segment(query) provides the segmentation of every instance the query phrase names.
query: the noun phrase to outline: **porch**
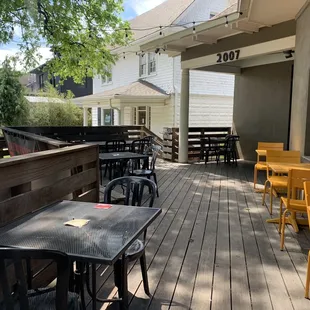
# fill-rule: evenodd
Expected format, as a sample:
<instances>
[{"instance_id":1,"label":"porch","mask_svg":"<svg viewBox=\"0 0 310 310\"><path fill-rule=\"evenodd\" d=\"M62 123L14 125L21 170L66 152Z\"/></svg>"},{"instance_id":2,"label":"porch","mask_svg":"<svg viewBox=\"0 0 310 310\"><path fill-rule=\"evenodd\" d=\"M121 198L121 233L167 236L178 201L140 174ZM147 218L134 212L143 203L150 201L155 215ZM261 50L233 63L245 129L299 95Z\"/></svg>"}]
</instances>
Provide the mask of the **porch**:
<instances>
[{"instance_id":1,"label":"porch","mask_svg":"<svg viewBox=\"0 0 310 310\"><path fill-rule=\"evenodd\" d=\"M156 199L154 207L162 209L162 213L148 230L148 244L146 250L151 298L144 294L139 263L131 266L129 274L130 309L210 309L214 310L237 309L309 309L310 301L304 298L304 285L306 277L307 254L310 247L310 232L306 226L297 234L288 226L285 243L286 248L282 253L279 248L280 237L276 225L265 223L270 216L265 206L261 206L261 195L253 191L253 165L245 162L239 162L238 167L221 164L198 164L192 165L172 163L160 161L157 168L158 173L160 197ZM112 269L100 276L106 266L98 266L97 280L99 297L113 297L117 292L114 286ZM102 306L98 304L98 309L119 309L117 304ZM276 200L274 217L277 217L278 203ZM89 299L88 309L92 309ZM265 176L261 174L262 181Z\"/></svg>"}]
</instances>

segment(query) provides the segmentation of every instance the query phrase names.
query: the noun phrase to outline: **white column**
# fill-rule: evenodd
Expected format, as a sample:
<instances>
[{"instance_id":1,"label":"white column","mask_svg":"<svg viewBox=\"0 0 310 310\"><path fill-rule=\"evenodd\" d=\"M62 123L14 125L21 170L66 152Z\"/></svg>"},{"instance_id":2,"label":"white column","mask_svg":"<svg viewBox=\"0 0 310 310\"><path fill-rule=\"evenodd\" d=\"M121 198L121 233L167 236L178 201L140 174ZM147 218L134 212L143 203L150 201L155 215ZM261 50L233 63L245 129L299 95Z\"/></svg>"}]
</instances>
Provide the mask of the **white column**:
<instances>
[{"instance_id":1,"label":"white column","mask_svg":"<svg viewBox=\"0 0 310 310\"><path fill-rule=\"evenodd\" d=\"M187 163L188 161L188 138L189 116L189 102L190 84L189 69L183 69L182 72L181 93L180 102L180 115L179 138L179 155L178 153L180 163Z\"/></svg>"},{"instance_id":2,"label":"white column","mask_svg":"<svg viewBox=\"0 0 310 310\"><path fill-rule=\"evenodd\" d=\"M119 125L124 125L124 107L121 107L119 111Z\"/></svg>"},{"instance_id":3,"label":"white column","mask_svg":"<svg viewBox=\"0 0 310 310\"><path fill-rule=\"evenodd\" d=\"M88 126L88 108L84 107L83 108L83 126Z\"/></svg>"}]
</instances>

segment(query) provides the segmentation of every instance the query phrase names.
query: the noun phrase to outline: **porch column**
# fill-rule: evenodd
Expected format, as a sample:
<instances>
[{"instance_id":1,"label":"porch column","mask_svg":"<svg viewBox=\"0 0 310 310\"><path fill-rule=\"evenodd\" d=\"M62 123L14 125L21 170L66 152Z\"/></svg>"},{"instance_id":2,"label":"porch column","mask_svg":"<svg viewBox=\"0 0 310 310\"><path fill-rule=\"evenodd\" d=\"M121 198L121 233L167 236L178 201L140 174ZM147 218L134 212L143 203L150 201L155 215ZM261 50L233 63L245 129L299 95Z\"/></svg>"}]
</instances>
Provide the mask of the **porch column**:
<instances>
[{"instance_id":1,"label":"porch column","mask_svg":"<svg viewBox=\"0 0 310 310\"><path fill-rule=\"evenodd\" d=\"M84 107L83 108L83 126L88 126L88 108Z\"/></svg>"},{"instance_id":2,"label":"porch column","mask_svg":"<svg viewBox=\"0 0 310 310\"><path fill-rule=\"evenodd\" d=\"M188 163L188 138L189 116L189 98L190 86L189 69L183 69L182 72L181 90L180 101L180 111L179 134L179 155L178 153L180 163Z\"/></svg>"},{"instance_id":3,"label":"porch column","mask_svg":"<svg viewBox=\"0 0 310 310\"><path fill-rule=\"evenodd\" d=\"M119 125L124 125L124 107L121 107L119 110Z\"/></svg>"},{"instance_id":4,"label":"porch column","mask_svg":"<svg viewBox=\"0 0 310 310\"><path fill-rule=\"evenodd\" d=\"M290 150L300 150L303 155L310 155L310 80L309 76L310 68L310 61L309 57L310 51L310 39L309 35L310 19L310 7L308 3L308 7L305 7L304 11L298 16L296 27L296 44L295 51L294 72L293 89L291 110L290 143Z\"/></svg>"}]
</instances>

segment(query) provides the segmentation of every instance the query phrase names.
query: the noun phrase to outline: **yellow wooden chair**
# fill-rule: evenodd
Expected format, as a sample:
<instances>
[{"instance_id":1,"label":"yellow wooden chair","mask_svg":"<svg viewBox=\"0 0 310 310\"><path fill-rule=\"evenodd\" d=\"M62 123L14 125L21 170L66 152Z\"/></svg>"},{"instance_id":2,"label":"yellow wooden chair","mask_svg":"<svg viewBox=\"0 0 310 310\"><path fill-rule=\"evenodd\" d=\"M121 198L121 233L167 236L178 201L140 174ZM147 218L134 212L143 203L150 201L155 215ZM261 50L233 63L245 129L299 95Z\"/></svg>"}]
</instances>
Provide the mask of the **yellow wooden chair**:
<instances>
[{"instance_id":1,"label":"yellow wooden chair","mask_svg":"<svg viewBox=\"0 0 310 310\"><path fill-rule=\"evenodd\" d=\"M293 213L291 212L305 213L307 212L306 201L302 199L298 199L299 196L296 194L300 194L300 191L304 189L304 181L310 181L310 169L290 169L288 174L287 193L287 197L281 197L280 206L280 211L279 232L281 232L281 237L280 248L282 251L284 247L285 231L286 216L288 212ZM286 209L282 215L283 204Z\"/></svg>"},{"instance_id":2,"label":"yellow wooden chair","mask_svg":"<svg viewBox=\"0 0 310 310\"><path fill-rule=\"evenodd\" d=\"M285 190L287 188L288 180L287 176L270 175L270 171L267 163L300 163L301 156L299 151L284 151L270 150L266 150L267 174L267 179L265 183L262 202L263 206L265 203L265 199L267 190L267 186L269 183L270 209L269 211L272 215L273 197L273 193L275 189L281 189L281 188Z\"/></svg>"},{"instance_id":3,"label":"yellow wooden chair","mask_svg":"<svg viewBox=\"0 0 310 310\"><path fill-rule=\"evenodd\" d=\"M284 143L280 143L262 142L258 142L258 146L257 149L260 150L277 150L282 151L284 148ZM254 182L253 180L254 185L254 189L256 189L257 179L257 175L258 171L265 171L267 170L267 166L266 161L262 161L259 154L257 154L257 162L254 167Z\"/></svg>"},{"instance_id":4,"label":"yellow wooden chair","mask_svg":"<svg viewBox=\"0 0 310 310\"><path fill-rule=\"evenodd\" d=\"M309 227L310 229L310 182L308 181L304 182L305 197L306 201L307 211L308 215ZM309 298L310 280L310 250L308 253L308 258L307 273L305 291L305 298Z\"/></svg>"}]
</instances>

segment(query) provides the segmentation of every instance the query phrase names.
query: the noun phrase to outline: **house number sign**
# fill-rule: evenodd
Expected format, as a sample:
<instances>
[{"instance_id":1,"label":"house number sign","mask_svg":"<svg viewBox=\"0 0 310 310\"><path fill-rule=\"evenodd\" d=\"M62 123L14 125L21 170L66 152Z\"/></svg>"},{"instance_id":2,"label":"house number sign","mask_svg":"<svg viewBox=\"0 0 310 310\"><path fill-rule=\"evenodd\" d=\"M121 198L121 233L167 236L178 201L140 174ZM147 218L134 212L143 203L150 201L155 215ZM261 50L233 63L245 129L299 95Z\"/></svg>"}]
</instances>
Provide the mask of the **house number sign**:
<instances>
[{"instance_id":1,"label":"house number sign","mask_svg":"<svg viewBox=\"0 0 310 310\"><path fill-rule=\"evenodd\" d=\"M232 61L238 60L240 55L240 50L234 50L234 51L218 53L217 56L217 63L224 63Z\"/></svg>"}]
</instances>

